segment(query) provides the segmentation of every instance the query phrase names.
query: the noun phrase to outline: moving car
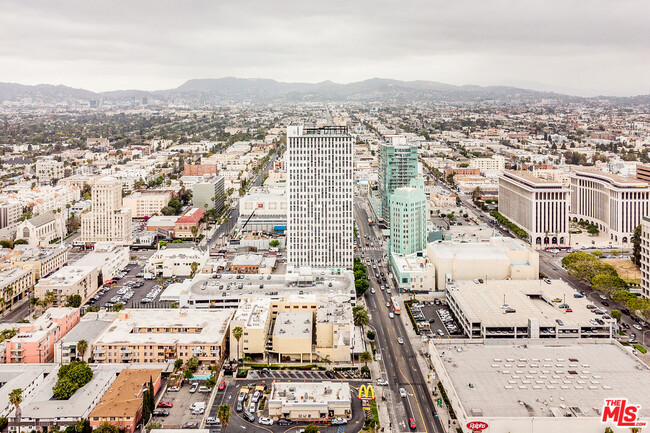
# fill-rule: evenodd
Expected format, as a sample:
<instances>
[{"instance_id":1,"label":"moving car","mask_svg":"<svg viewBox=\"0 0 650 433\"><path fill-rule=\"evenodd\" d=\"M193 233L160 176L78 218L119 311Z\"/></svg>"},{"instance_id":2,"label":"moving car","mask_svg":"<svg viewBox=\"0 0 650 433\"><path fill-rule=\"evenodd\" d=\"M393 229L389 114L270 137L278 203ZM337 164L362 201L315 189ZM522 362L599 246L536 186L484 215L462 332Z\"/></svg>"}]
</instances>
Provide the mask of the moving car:
<instances>
[{"instance_id":1,"label":"moving car","mask_svg":"<svg viewBox=\"0 0 650 433\"><path fill-rule=\"evenodd\" d=\"M393 319L394 317L394 315L391 311L389 314L389 318Z\"/></svg>"},{"instance_id":2,"label":"moving car","mask_svg":"<svg viewBox=\"0 0 650 433\"><path fill-rule=\"evenodd\" d=\"M377 380L377 385L382 386L386 386L388 385L388 381L382 378L378 379Z\"/></svg>"},{"instance_id":3,"label":"moving car","mask_svg":"<svg viewBox=\"0 0 650 433\"><path fill-rule=\"evenodd\" d=\"M409 426L411 430L415 430L417 427L414 418L409 418Z\"/></svg>"},{"instance_id":4,"label":"moving car","mask_svg":"<svg viewBox=\"0 0 650 433\"><path fill-rule=\"evenodd\" d=\"M404 398L408 397L407 396L407 393L405 389L403 388L399 388L399 392L401 397Z\"/></svg>"},{"instance_id":5,"label":"moving car","mask_svg":"<svg viewBox=\"0 0 650 433\"><path fill-rule=\"evenodd\" d=\"M403 338L399 337L397 340L399 344L404 344L404 342Z\"/></svg>"}]
</instances>

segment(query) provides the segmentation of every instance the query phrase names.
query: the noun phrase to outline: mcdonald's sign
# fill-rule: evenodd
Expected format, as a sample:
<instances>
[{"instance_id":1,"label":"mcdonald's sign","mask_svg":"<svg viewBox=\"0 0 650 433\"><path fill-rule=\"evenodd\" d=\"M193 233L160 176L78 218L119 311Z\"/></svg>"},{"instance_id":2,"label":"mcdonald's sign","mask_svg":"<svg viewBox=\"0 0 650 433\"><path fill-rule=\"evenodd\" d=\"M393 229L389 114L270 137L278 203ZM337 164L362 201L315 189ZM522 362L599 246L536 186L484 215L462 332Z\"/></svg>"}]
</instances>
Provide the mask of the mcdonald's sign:
<instances>
[{"instance_id":1,"label":"mcdonald's sign","mask_svg":"<svg viewBox=\"0 0 650 433\"><path fill-rule=\"evenodd\" d=\"M375 394L374 389L372 385L364 386L366 385L361 385L359 389L358 398L360 400L375 400Z\"/></svg>"}]
</instances>

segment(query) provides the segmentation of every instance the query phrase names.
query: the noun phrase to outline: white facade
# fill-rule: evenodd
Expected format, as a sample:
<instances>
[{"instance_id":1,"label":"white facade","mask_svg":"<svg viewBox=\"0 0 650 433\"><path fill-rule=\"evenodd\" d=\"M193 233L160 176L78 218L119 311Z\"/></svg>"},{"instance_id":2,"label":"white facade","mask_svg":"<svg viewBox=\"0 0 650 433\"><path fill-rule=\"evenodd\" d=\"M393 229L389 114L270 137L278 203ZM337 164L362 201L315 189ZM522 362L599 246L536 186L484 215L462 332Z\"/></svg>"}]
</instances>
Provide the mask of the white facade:
<instances>
[{"instance_id":1,"label":"white facade","mask_svg":"<svg viewBox=\"0 0 650 433\"><path fill-rule=\"evenodd\" d=\"M649 214L650 200L650 186L647 182L600 172L579 171L573 174L571 181L571 212L574 220L584 220L597 225L599 229L607 234L610 241L624 245L630 243L634 230L641 222L642 217Z\"/></svg>"},{"instance_id":2,"label":"white facade","mask_svg":"<svg viewBox=\"0 0 650 433\"><path fill-rule=\"evenodd\" d=\"M568 234L569 226L569 190L563 187L561 183L542 180L525 171L506 171L499 178L499 212L504 216L527 232L531 244L535 247L568 245L569 240Z\"/></svg>"},{"instance_id":3,"label":"white facade","mask_svg":"<svg viewBox=\"0 0 650 433\"><path fill-rule=\"evenodd\" d=\"M40 183L51 183L55 179L60 179L64 177L64 163L53 159L41 159L36 162L35 169L36 175Z\"/></svg>"},{"instance_id":4,"label":"white facade","mask_svg":"<svg viewBox=\"0 0 650 433\"><path fill-rule=\"evenodd\" d=\"M482 171L491 171L489 170L501 171L505 169L505 157L501 155L494 155L490 158L477 158L471 159L469 163L469 167L479 169Z\"/></svg>"},{"instance_id":5,"label":"white facade","mask_svg":"<svg viewBox=\"0 0 650 433\"><path fill-rule=\"evenodd\" d=\"M353 209L353 137L347 133L347 127L304 128L300 126L289 126L287 133L288 196L289 204L287 227L288 243L288 264L296 266L311 266L319 268L351 268L353 263Z\"/></svg>"},{"instance_id":6,"label":"white facade","mask_svg":"<svg viewBox=\"0 0 650 433\"><path fill-rule=\"evenodd\" d=\"M242 230L245 224L245 231L272 231L277 227L286 227L287 223L287 209L288 205L286 192L286 188L278 189L271 189L264 187L256 187L250 189L248 193L239 200L239 217L237 223L238 230Z\"/></svg>"},{"instance_id":7,"label":"white facade","mask_svg":"<svg viewBox=\"0 0 650 433\"><path fill-rule=\"evenodd\" d=\"M647 216L643 216L641 223L641 263L640 267L641 271L641 284L642 294L646 297L650 297L650 218Z\"/></svg>"},{"instance_id":8,"label":"white facade","mask_svg":"<svg viewBox=\"0 0 650 433\"><path fill-rule=\"evenodd\" d=\"M92 188L92 200L93 206L91 211L82 215L81 236L81 240L87 242L125 242L131 237L131 210L128 208L122 209L122 185L120 181L111 176L107 176L98 180Z\"/></svg>"}]
</instances>

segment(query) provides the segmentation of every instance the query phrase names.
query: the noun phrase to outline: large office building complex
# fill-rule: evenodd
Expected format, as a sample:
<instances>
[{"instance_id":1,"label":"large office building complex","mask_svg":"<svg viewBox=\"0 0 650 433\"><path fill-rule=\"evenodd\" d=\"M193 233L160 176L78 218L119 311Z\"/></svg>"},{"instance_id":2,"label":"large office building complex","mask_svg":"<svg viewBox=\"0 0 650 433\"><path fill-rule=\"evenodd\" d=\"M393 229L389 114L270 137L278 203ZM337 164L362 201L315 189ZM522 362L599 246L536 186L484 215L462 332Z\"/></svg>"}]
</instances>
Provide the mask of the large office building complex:
<instances>
[{"instance_id":1,"label":"large office building complex","mask_svg":"<svg viewBox=\"0 0 650 433\"><path fill-rule=\"evenodd\" d=\"M603 172L593 171L577 171L571 178L571 210L574 220L582 220L594 224L603 232L607 234L609 239L615 243L624 245L630 243L635 229L641 222L642 217L649 214L650 200L650 185L646 182Z\"/></svg>"},{"instance_id":2,"label":"large office building complex","mask_svg":"<svg viewBox=\"0 0 650 433\"><path fill-rule=\"evenodd\" d=\"M397 188L408 186L411 179L417 178L418 172L418 156L416 147L407 144L406 137L397 135L388 137L389 142L380 145L379 188L381 203L381 217L388 222L390 218L390 196Z\"/></svg>"},{"instance_id":3,"label":"large office building complex","mask_svg":"<svg viewBox=\"0 0 650 433\"><path fill-rule=\"evenodd\" d=\"M125 242L130 238L132 230L131 217L131 212L130 208L122 208L122 185L121 181L111 176L107 176L98 180L92 187L92 209L89 213L82 214L81 235L81 240L85 242Z\"/></svg>"},{"instance_id":4,"label":"large office building complex","mask_svg":"<svg viewBox=\"0 0 650 433\"><path fill-rule=\"evenodd\" d=\"M427 233L427 198L424 192L424 185L422 179L413 179L408 187L403 187L396 189L390 198L390 251L394 253L406 255L421 251L426 249Z\"/></svg>"},{"instance_id":5,"label":"large office building complex","mask_svg":"<svg viewBox=\"0 0 650 433\"><path fill-rule=\"evenodd\" d=\"M348 132L346 127L333 127L305 128L301 126L288 126L287 137L288 200L289 205L287 225L288 243L288 264L296 266L310 266L320 268L351 268L353 263L353 138Z\"/></svg>"},{"instance_id":6,"label":"large office building complex","mask_svg":"<svg viewBox=\"0 0 650 433\"><path fill-rule=\"evenodd\" d=\"M530 243L536 248L567 245L569 241L568 235L569 227L569 190L559 182L544 180L538 178L526 171L505 171L499 178L499 205L498 209L500 213L528 233Z\"/></svg>"}]
</instances>

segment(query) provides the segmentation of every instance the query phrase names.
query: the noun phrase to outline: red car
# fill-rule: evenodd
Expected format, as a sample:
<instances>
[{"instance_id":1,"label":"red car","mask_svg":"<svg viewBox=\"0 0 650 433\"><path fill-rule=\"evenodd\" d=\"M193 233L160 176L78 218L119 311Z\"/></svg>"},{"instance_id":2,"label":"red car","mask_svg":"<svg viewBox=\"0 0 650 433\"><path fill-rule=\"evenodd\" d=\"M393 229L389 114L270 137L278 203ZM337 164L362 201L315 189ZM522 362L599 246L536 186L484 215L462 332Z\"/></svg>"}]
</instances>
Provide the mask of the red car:
<instances>
[{"instance_id":1,"label":"red car","mask_svg":"<svg viewBox=\"0 0 650 433\"><path fill-rule=\"evenodd\" d=\"M165 401L162 401L158 403L157 407L162 408L169 408L173 407L173 403Z\"/></svg>"},{"instance_id":2,"label":"red car","mask_svg":"<svg viewBox=\"0 0 650 433\"><path fill-rule=\"evenodd\" d=\"M409 418L409 425L411 430L415 430L416 428L416 424L414 418Z\"/></svg>"},{"instance_id":3,"label":"red car","mask_svg":"<svg viewBox=\"0 0 650 433\"><path fill-rule=\"evenodd\" d=\"M224 389L226 385L225 381L222 380L219 384L218 387L219 390L223 390Z\"/></svg>"}]
</instances>

